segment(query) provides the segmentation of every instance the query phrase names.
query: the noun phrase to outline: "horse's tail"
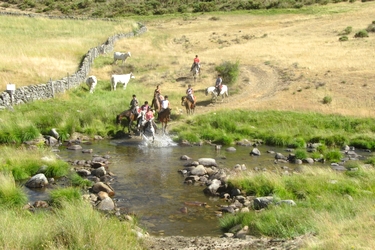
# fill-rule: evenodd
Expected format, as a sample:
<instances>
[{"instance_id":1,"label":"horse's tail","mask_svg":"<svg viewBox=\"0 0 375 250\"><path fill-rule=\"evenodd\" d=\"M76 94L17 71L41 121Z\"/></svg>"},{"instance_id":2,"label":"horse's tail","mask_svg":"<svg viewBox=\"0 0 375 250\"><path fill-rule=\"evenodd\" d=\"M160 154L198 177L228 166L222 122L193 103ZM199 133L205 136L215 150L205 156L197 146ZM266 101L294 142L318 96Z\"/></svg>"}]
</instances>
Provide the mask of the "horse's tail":
<instances>
[{"instance_id":1,"label":"horse's tail","mask_svg":"<svg viewBox=\"0 0 375 250\"><path fill-rule=\"evenodd\" d=\"M116 123L119 124L120 124L120 115L117 115L116 118Z\"/></svg>"},{"instance_id":2,"label":"horse's tail","mask_svg":"<svg viewBox=\"0 0 375 250\"><path fill-rule=\"evenodd\" d=\"M114 78L112 75L111 80L111 90L114 90Z\"/></svg>"},{"instance_id":3,"label":"horse's tail","mask_svg":"<svg viewBox=\"0 0 375 250\"><path fill-rule=\"evenodd\" d=\"M205 93L206 97L208 94L208 88L206 88Z\"/></svg>"}]
</instances>

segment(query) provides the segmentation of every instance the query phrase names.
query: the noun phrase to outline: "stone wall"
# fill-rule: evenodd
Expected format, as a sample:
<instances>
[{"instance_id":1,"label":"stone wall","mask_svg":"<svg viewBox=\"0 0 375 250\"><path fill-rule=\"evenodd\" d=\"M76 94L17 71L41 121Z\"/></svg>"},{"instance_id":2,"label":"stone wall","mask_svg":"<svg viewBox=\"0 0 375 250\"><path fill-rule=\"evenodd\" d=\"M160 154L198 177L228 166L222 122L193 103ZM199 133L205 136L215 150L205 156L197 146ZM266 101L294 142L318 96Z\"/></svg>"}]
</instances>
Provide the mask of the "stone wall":
<instances>
[{"instance_id":1,"label":"stone wall","mask_svg":"<svg viewBox=\"0 0 375 250\"><path fill-rule=\"evenodd\" d=\"M89 73L94 60L99 56L113 51L115 42L120 39L127 38L142 34L148 30L143 24L138 23L139 28L135 31L124 34L126 33L117 34L108 38L107 41L102 44L90 49L86 54L80 64L77 72L72 75L68 75L60 80L50 81L44 84L24 86L24 87L17 88L13 91L7 90L0 94L0 110L11 108L15 105L21 104L43 99L54 98L57 94L66 92L65 91L78 86L85 81ZM0 13L1 14L11 14L9 13Z\"/></svg>"}]
</instances>

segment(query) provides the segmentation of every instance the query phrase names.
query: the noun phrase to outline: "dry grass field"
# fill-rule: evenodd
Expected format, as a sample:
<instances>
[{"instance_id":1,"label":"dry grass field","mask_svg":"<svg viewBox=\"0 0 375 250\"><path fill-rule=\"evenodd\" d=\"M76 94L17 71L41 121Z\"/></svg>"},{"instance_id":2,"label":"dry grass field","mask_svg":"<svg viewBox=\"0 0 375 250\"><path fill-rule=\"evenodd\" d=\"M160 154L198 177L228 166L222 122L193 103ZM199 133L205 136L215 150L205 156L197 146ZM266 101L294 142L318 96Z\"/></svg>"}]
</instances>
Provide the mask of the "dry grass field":
<instances>
[{"instance_id":1,"label":"dry grass field","mask_svg":"<svg viewBox=\"0 0 375 250\"><path fill-rule=\"evenodd\" d=\"M273 11L250 11L246 13L211 13L170 17L140 19L148 27L148 32L142 36L121 40L116 43L115 51L132 51L132 56L124 66L109 65L92 70L92 74L109 84L110 75L114 73L127 73L131 71L137 76L137 83L148 91L151 99L153 90L157 84L161 85L162 93L172 96L172 106L181 108L178 97L183 95L189 83L193 85L199 102L195 113L200 113L218 108L247 108L255 110L267 109L321 112L366 117L372 117L375 104L375 91L372 84L375 61L375 33L369 33L369 38L354 38L355 33L368 27L375 19L375 2L342 3L324 6L308 7L309 11L302 14L287 13L277 14ZM76 62L72 62L71 57L54 55L47 59L42 57L21 58L26 65L16 64L16 69L8 69L6 65L0 72L0 79L3 79L2 85L12 81L13 76L18 82L38 84L30 75L30 70L44 73L34 78L38 81L44 78L48 81L50 76L56 80L60 71L61 78L78 66ZM204 95L204 89L214 84L216 77L215 67L225 61L240 63L240 74L235 85L229 88L229 98L222 104L210 105L210 98ZM196 54L200 56L202 67L201 77L195 82L192 81L192 76L189 71L193 59ZM340 33L348 26L352 27L352 32L348 35L349 41L339 42ZM331 104L322 104L324 96L330 96L332 100ZM112 54L107 54L108 60L112 59ZM4 52L2 58L9 58ZM101 40L97 35L96 40Z\"/></svg>"},{"instance_id":2,"label":"dry grass field","mask_svg":"<svg viewBox=\"0 0 375 250\"><path fill-rule=\"evenodd\" d=\"M268 15L248 13L236 14L203 14L195 16L157 19L145 22L149 32L139 37L119 41L116 45L117 50L132 52L132 58L127 61L127 66L114 68L112 65L92 72L102 79L109 79L109 75L114 72L119 73L133 70L141 84L150 89L150 95L157 84L161 84L162 94L183 95L188 83L192 84L198 97L198 104L196 114L217 108L247 108L257 110L267 109L282 110L307 111L369 117L373 116L375 97L373 82L375 59L375 33L369 33L369 38L354 38L355 33L368 27L375 19L375 2L362 3L356 2L317 7L309 14L276 14ZM215 67L225 61L240 63L240 75L236 84L228 89L230 97L224 103L209 105L209 98L203 94L205 87L214 85L216 77ZM189 70L195 54L200 56L202 67L201 77L194 84ZM340 32L350 25L353 31L348 35L349 41L339 42ZM325 96L333 97L331 104L323 104L322 101ZM174 102L173 105L181 107L179 103Z\"/></svg>"}]
</instances>

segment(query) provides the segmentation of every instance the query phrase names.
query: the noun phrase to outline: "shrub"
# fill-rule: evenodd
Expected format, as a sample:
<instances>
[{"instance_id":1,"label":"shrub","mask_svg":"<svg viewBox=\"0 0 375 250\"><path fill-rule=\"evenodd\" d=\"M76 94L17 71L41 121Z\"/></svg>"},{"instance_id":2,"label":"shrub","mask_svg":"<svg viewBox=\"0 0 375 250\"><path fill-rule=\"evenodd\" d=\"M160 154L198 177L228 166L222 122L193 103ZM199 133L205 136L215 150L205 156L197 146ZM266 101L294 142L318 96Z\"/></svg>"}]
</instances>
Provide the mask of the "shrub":
<instances>
[{"instance_id":1,"label":"shrub","mask_svg":"<svg viewBox=\"0 0 375 250\"><path fill-rule=\"evenodd\" d=\"M239 74L239 62L233 63L227 61L225 62L224 62L218 66L215 67L215 70L221 74L224 82L229 85L233 84L237 79Z\"/></svg>"},{"instance_id":2,"label":"shrub","mask_svg":"<svg viewBox=\"0 0 375 250\"><path fill-rule=\"evenodd\" d=\"M353 27L349 26L347 27L341 32L338 34L344 36L350 34L352 32L352 28Z\"/></svg>"},{"instance_id":3,"label":"shrub","mask_svg":"<svg viewBox=\"0 0 375 250\"><path fill-rule=\"evenodd\" d=\"M360 31L356 33L354 37L356 38L360 38L369 37L368 32L365 30L360 30Z\"/></svg>"},{"instance_id":4,"label":"shrub","mask_svg":"<svg viewBox=\"0 0 375 250\"><path fill-rule=\"evenodd\" d=\"M373 21L372 24L369 25L366 30L368 32L375 32L375 21Z\"/></svg>"},{"instance_id":5,"label":"shrub","mask_svg":"<svg viewBox=\"0 0 375 250\"><path fill-rule=\"evenodd\" d=\"M330 104L332 101L332 97L330 96L325 96L323 99L323 104Z\"/></svg>"},{"instance_id":6,"label":"shrub","mask_svg":"<svg viewBox=\"0 0 375 250\"><path fill-rule=\"evenodd\" d=\"M349 40L347 36L343 36L339 38L339 41L348 41Z\"/></svg>"}]
</instances>

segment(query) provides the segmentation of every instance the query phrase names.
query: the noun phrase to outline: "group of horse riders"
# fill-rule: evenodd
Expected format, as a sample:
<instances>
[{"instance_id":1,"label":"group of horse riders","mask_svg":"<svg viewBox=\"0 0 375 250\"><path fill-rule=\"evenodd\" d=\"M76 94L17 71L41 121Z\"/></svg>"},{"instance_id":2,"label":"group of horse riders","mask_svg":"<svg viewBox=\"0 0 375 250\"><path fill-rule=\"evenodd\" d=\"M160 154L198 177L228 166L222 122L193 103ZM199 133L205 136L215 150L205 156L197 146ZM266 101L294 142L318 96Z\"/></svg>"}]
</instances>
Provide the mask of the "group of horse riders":
<instances>
[{"instance_id":1,"label":"group of horse riders","mask_svg":"<svg viewBox=\"0 0 375 250\"><path fill-rule=\"evenodd\" d=\"M154 113L151 106L150 107L148 101L145 101L143 105L139 108L139 102L137 99L136 95L134 94L132 99L130 103L130 108L133 114L139 119L140 117L141 112L145 112L145 116L147 121L153 120L154 118ZM160 111L157 113L160 114L165 110L170 108L170 103L167 95L163 96L161 94L160 85L157 85L157 86L154 92L154 98L158 98L160 105ZM169 119L170 121L170 116Z\"/></svg>"},{"instance_id":2,"label":"group of horse riders","mask_svg":"<svg viewBox=\"0 0 375 250\"><path fill-rule=\"evenodd\" d=\"M131 109L134 115L138 116L138 119L141 111L147 112L146 113L146 120L148 121L154 119L154 114L151 107L148 105L148 101L145 101L143 105L142 105L139 110L139 103L136 97L136 95L133 95L133 97L130 103ZM167 95L162 97L160 87L158 84L154 92L154 98L158 98L160 105L160 109L159 114L163 112L164 110L169 109L170 109L170 103ZM187 98L195 105L196 101L196 99L194 95L194 91L191 85L190 83L186 91ZM220 74L219 74L216 80L215 85L216 90L218 94L220 93L222 85L222 79ZM193 63L191 67L191 71L196 66L198 67L198 71L200 71L200 60L197 54L194 59Z\"/></svg>"}]
</instances>

